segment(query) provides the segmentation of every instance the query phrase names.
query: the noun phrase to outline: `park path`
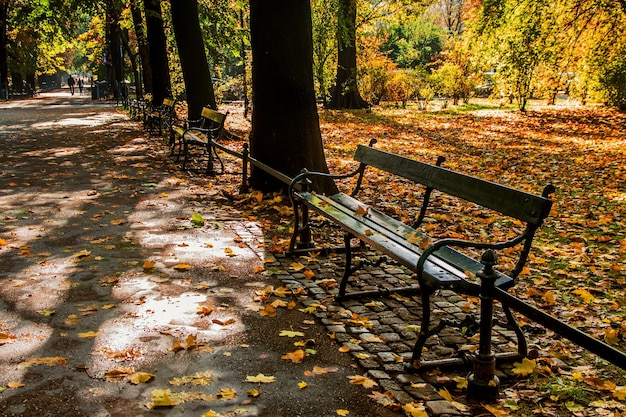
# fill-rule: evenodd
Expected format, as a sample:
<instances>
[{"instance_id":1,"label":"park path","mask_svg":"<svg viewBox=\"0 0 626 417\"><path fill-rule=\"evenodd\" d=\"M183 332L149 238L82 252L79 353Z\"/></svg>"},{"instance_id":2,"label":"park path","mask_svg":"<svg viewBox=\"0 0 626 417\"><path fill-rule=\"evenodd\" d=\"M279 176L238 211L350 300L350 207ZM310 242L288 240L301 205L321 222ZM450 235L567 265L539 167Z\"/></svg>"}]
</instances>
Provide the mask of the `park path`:
<instances>
[{"instance_id":1,"label":"park path","mask_svg":"<svg viewBox=\"0 0 626 417\"><path fill-rule=\"evenodd\" d=\"M298 309L281 308L277 318L262 317L253 298L262 290L283 285L277 276L254 273L264 265L263 230L210 187L210 180L181 173L159 138L148 138L139 124L111 104L64 92L20 101L0 103L0 388L0 416L200 416L212 410L223 415L260 416L333 416L342 408L354 416L398 414L367 399L370 390L349 383L348 376L364 373L351 355L339 352L337 343L326 336L326 328ZM298 365L280 357L295 350L294 341L305 340L314 351ZM128 375L139 372L153 375L150 382L131 383ZM275 377L274 383L249 383L247 377L262 375ZM193 227L189 219L196 212L205 220L205 227ZM184 404L149 409L146 405L179 401L184 396ZM314 366L334 370L325 374L305 376ZM304 337L278 337L282 330L304 333ZM258 396L248 396L247 390L258 390ZM292 289L303 285L291 279ZM307 388L297 386L305 380Z\"/></svg>"}]
</instances>

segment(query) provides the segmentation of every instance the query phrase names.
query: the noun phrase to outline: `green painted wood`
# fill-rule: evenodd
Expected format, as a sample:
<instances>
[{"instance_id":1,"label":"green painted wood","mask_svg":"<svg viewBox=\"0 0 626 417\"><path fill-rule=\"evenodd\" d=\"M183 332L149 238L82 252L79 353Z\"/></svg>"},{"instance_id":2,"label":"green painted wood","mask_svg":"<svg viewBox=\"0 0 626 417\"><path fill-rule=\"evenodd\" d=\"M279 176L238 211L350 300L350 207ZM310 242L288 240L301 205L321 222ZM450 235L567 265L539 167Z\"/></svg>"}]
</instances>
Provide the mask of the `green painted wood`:
<instances>
[{"instance_id":1,"label":"green painted wood","mask_svg":"<svg viewBox=\"0 0 626 417\"><path fill-rule=\"evenodd\" d=\"M359 145L355 154L355 160L365 164L402 177L423 185L463 199L533 225L540 225L549 214L552 203L550 199L518 190L475 177L463 174L438 166L424 163L367 146Z\"/></svg>"}]
</instances>

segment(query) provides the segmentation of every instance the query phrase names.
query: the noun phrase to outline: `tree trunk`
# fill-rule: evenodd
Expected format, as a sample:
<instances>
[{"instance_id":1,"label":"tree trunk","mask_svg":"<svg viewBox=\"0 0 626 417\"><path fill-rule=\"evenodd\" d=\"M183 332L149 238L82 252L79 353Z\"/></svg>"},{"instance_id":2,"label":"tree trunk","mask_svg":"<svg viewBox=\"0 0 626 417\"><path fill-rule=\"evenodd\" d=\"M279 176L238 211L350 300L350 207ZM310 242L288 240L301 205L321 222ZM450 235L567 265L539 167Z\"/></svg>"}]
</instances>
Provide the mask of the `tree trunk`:
<instances>
[{"instance_id":1,"label":"tree trunk","mask_svg":"<svg viewBox=\"0 0 626 417\"><path fill-rule=\"evenodd\" d=\"M115 9L116 6L112 0L109 0L107 6L107 31L109 50L109 55L111 59L111 79L107 80L109 82L115 98L120 99L123 77L123 60L122 47L120 38L119 15L120 15L119 11Z\"/></svg>"},{"instance_id":2,"label":"tree trunk","mask_svg":"<svg viewBox=\"0 0 626 417\"><path fill-rule=\"evenodd\" d=\"M147 33L147 37L149 48L150 60L152 71L152 86L153 104L160 105L164 99L171 96L171 85L166 41L161 10L161 0L144 0L144 4L146 19Z\"/></svg>"},{"instance_id":3,"label":"tree trunk","mask_svg":"<svg viewBox=\"0 0 626 417\"><path fill-rule=\"evenodd\" d=\"M357 84L356 43L356 0L339 0L337 31L338 55L336 82L328 107L334 109L356 109L367 108L368 104L360 95Z\"/></svg>"},{"instance_id":4,"label":"tree trunk","mask_svg":"<svg viewBox=\"0 0 626 417\"><path fill-rule=\"evenodd\" d=\"M188 108L188 118L194 120L199 118L203 107L207 106L217 110L209 66L207 60L198 15L198 5L197 0L177 0L171 2L172 23L176 40L185 85Z\"/></svg>"},{"instance_id":5,"label":"tree trunk","mask_svg":"<svg viewBox=\"0 0 626 417\"><path fill-rule=\"evenodd\" d=\"M253 98L252 130L250 140L252 157L291 177L296 176L301 169L328 172L325 159L314 92L313 73L311 11L309 0L250 0L250 21L252 52L252 74ZM287 187L260 169L252 169L251 186L262 191L276 191ZM332 180L315 183L323 192L335 192L336 188Z\"/></svg>"},{"instance_id":6,"label":"tree trunk","mask_svg":"<svg viewBox=\"0 0 626 417\"><path fill-rule=\"evenodd\" d=\"M152 73L150 59L149 47L147 41L143 18L140 5L139 0L130 0L130 6L135 33L136 39L137 37L138 50L141 62L141 66L143 75L141 80L135 79L138 86L143 82L143 90L150 92L153 92L152 83ZM137 89L139 95L140 88Z\"/></svg>"},{"instance_id":7,"label":"tree trunk","mask_svg":"<svg viewBox=\"0 0 626 417\"><path fill-rule=\"evenodd\" d=\"M7 39L8 0L0 0L0 99L4 99L8 98L8 64Z\"/></svg>"}]
</instances>

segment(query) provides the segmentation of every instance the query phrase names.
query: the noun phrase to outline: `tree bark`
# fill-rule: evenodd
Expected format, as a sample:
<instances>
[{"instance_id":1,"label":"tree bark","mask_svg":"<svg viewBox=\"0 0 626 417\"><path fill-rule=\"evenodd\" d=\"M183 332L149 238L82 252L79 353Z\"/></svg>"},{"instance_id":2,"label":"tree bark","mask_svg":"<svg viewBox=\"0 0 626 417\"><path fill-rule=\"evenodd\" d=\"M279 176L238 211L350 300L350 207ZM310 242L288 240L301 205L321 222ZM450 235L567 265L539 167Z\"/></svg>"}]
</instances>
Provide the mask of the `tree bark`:
<instances>
[{"instance_id":1,"label":"tree bark","mask_svg":"<svg viewBox=\"0 0 626 417\"><path fill-rule=\"evenodd\" d=\"M0 99L4 99L8 98L8 63L7 40L7 30L8 8L8 0L0 0Z\"/></svg>"},{"instance_id":2,"label":"tree bark","mask_svg":"<svg viewBox=\"0 0 626 417\"><path fill-rule=\"evenodd\" d=\"M205 51L198 15L198 5L197 0L177 0L171 2L172 22L185 85L188 108L188 118L194 120L199 118L203 107L207 106L212 108L217 109L210 71Z\"/></svg>"},{"instance_id":3,"label":"tree bark","mask_svg":"<svg viewBox=\"0 0 626 417\"><path fill-rule=\"evenodd\" d=\"M115 98L120 99L119 95L121 92L123 77L123 56L120 36L119 17L120 13L116 8L114 1L110 0L107 3L106 26L107 28L108 46L111 65L111 70L110 74L111 78L107 80L110 84Z\"/></svg>"},{"instance_id":4,"label":"tree bark","mask_svg":"<svg viewBox=\"0 0 626 417\"><path fill-rule=\"evenodd\" d=\"M329 102L328 107L332 109L360 109L369 107L367 102L360 95L357 84L356 41L356 13L357 11L356 0L339 0L337 31L338 57L336 79L336 83Z\"/></svg>"},{"instance_id":5,"label":"tree bark","mask_svg":"<svg viewBox=\"0 0 626 417\"><path fill-rule=\"evenodd\" d=\"M153 104L160 105L164 99L171 96L171 85L166 41L161 10L161 0L144 0L144 6L146 17L147 35L152 73L152 86Z\"/></svg>"},{"instance_id":6,"label":"tree bark","mask_svg":"<svg viewBox=\"0 0 626 417\"><path fill-rule=\"evenodd\" d=\"M314 92L313 73L311 11L309 0L250 0L250 27L251 31L253 104L252 127L250 142L252 157L293 178L303 168L316 171L328 172L324 153ZM260 169L252 169L251 184L255 189L267 192L285 189L285 185ZM332 181L325 180L315 183L321 191L331 193L337 190Z\"/></svg>"},{"instance_id":7,"label":"tree bark","mask_svg":"<svg viewBox=\"0 0 626 417\"><path fill-rule=\"evenodd\" d=\"M152 73L150 61L150 55L143 18L140 5L139 0L130 0L130 7L135 33L137 40L137 45L141 63L142 75L141 79L135 79L138 87L138 94L141 94L139 87L142 82L143 84L143 90L151 92L153 91L152 84Z\"/></svg>"}]
</instances>

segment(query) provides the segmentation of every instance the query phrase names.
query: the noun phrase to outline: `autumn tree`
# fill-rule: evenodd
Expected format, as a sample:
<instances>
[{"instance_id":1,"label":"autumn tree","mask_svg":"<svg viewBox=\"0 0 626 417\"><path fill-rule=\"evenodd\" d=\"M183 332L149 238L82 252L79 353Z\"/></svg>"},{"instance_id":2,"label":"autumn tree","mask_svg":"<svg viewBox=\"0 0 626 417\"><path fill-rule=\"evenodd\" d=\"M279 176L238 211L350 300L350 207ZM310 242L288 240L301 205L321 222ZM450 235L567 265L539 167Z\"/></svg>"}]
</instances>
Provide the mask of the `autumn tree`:
<instances>
[{"instance_id":1,"label":"autumn tree","mask_svg":"<svg viewBox=\"0 0 626 417\"><path fill-rule=\"evenodd\" d=\"M313 80L311 10L308 0L250 0L250 22L253 62L252 75L253 101L252 129L250 138L251 152L253 157L287 175L294 177L302 168L327 172L316 104ZM253 168L251 185L259 190L272 191L284 188L283 184L262 170ZM326 191L335 191L333 182L325 182L320 186Z\"/></svg>"},{"instance_id":2,"label":"autumn tree","mask_svg":"<svg viewBox=\"0 0 626 417\"><path fill-rule=\"evenodd\" d=\"M209 66L206 56L198 15L198 7L197 0L180 0L171 2L172 21L185 85L188 108L188 118L193 119L198 119L203 107L207 106L216 109L216 104Z\"/></svg>"},{"instance_id":3,"label":"autumn tree","mask_svg":"<svg viewBox=\"0 0 626 417\"><path fill-rule=\"evenodd\" d=\"M8 0L0 0L0 99L6 99L8 92L8 64L7 41Z\"/></svg>"},{"instance_id":4,"label":"autumn tree","mask_svg":"<svg viewBox=\"0 0 626 417\"><path fill-rule=\"evenodd\" d=\"M337 42L338 48L336 77L335 84L328 107L334 109L356 109L367 108L368 104L360 95L357 82L357 59L356 36L357 0L338 0L337 21Z\"/></svg>"},{"instance_id":5,"label":"autumn tree","mask_svg":"<svg viewBox=\"0 0 626 417\"><path fill-rule=\"evenodd\" d=\"M164 30L163 19L161 8L161 0L144 0L144 6L146 21L147 33L147 37L149 48L152 78L152 88L153 102L158 104L171 94L171 86L168 59L166 37Z\"/></svg>"},{"instance_id":6,"label":"autumn tree","mask_svg":"<svg viewBox=\"0 0 626 417\"><path fill-rule=\"evenodd\" d=\"M129 0L129 4L136 41L137 52L140 58L142 73L141 79L136 79L136 83L140 86L142 83L146 91L152 91L152 74L150 60L150 53L147 38L145 24L142 12L141 0ZM136 92L141 95L141 89Z\"/></svg>"}]
</instances>

